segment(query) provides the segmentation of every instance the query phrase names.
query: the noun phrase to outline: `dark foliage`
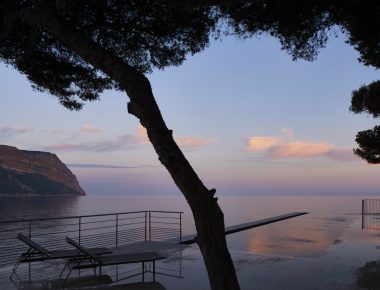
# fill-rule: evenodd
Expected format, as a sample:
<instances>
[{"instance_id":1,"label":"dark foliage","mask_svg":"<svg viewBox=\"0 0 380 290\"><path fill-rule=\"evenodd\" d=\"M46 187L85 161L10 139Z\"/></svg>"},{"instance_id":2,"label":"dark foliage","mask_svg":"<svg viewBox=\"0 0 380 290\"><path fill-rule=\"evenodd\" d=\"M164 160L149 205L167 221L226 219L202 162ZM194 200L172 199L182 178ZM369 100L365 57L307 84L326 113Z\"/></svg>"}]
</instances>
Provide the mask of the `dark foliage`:
<instances>
[{"instance_id":1,"label":"dark foliage","mask_svg":"<svg viewBox=\"0 0 380 290\"><path fill-rule=\"evenodd\" d=\"M361 0L318 0L310 1L288 0L219 1L129 0L86 0L82 1L68 0L52 1L59 16L87 38L144 74L156 69L179 65L185 60L187 55L199 52L208 46L210 36L219 37L225 34L232 34L242 38L263 34L267 34L279 39L283 49L290 53L294 59L302 58L308 60L313 60L325 45L329 36L339 29L347 36L347 42L359 52L359 60L365 64L380 68L380 2ZM40 0L5 0L0 2L0 60L14 67L29 78L34 89L47 92L58 97L59 101L69 109L80 109L85 101L97 100L101 92L107 89L118 89L117 83L67 48L45 27L31 26L25 20L25 16L40 8ZM377 82L354 91L351 109L354 113L367 112L377 117L380 109L377 93L380 85Z\"/></svg>"},{"instance_id":2,"label":"dark foliage","mask_svg":"<svg viewBox=\"0 0 380 290\"><path fill-rule=\"evenodd\" d=\"M239 1L234 4L226 5L221 7L221 11L228 16L228 22L233 32L242 37L249 37L255 34L268 34L279 39L283 49L290 53L294 59L302 58L311 61L316 57L320 48L323 48L328 38L327 32L336 22L332 19L329 6L322 1L288 1L284 0L276 1L260 1L247 1L243 4Z\"/></svg>"},{"instance_id":3,"label":"dark foliage","mask_svg":"<svg viewBox=\"0 0 380 290\"><path fill-rule=\"evenodd\" d=\"M379 25L378 11L380 6L377 2L349 1L271 1L267 0L245 1L220 1L220 5L206 5L208 1L201 1L202 5L196 5L192 2L165 1L149 0L140 1L102 0L86 1L62 0L55 3L60 16L70 23L86 37L100 45L143 73L149 72L154 68L162 69L168 66L181 64L188 54L194 54L204 49L208 45L210 35L219 36L218 32L222 31L244 37L265 33L278 38L283 46L295 59L302 58L312 61L328 39L328 32L336 24L346 31L350 42L360 53L362 61L368 65L379 66L379 34L373 28ZM0 5L0 59L16 68L27 76L35 89L48 92L58 97L61 103L71 109L81 109L81 101L98 99L101 92L106 89L117 88L117 84L85 62L71 51L62 46L58 40L43 27L39 29L29 27L23 20L23 15L35 7L35 1L3 1Z\"/></svg>"},{"instance_id":4,"label":"dark foliage","mask_svg":"<svg viewBox=\"0 0 380 290\"><path fill-rule=\"evenodd\" d=\"M80 109L84 101L96 100L104 90L113 88L127 90L131 98L127 109L147 128L148 136L162 164L167 168L173 179L186 198L192 210L198 233L198 242L207 268L212 289L239 289L234 267L225 242L223 214L214 197L215 190L207 190L176 144L161 115L153 95L149 82L143 75L153 70L182 64L187 55L199 52L206 48L211 36L219 37L229 33L243 38L263 34L268 34L279 39L283 49L289 52L294 59L314 60L320 48L324 47L332 29L341 29L347 36L348 42L357 49L364 64L380 67L378 27L380 1L348 0L316 0L312 1L290 0L217 1L129 0L2 0L0 4L0 61L12 66L28 77L35 89L48 92L56 96L62 104L70 109ZM372 149L373 141L379 134L363 141L358 137L363 146L357 152L365 157L369 148L371 154L377 154Z\"/></svg>"},{"instance_id":5,"label":"dark foliage","mask_svg":"<svg viewBox=\"0 0 380 290\"><path fill-rule=\"evenodd\" d=\"M184 61L187 54L192 54L200 51L207 46L210 32L215 25L215 18L211 16L211 9L194 7L183 9L175 9L170 2L158 1L73 1L56 1L60 16L70 23L86 37L92 40L124 61L144 73L149 72L154 68L161 69L170 65L179 65ZM85 62L74 53L62 46L58 40L43 27L37 29L29 27L23 20L22 15L35 8L34 1L12 1L8 3L0 3L0 60L14 67L27 76L37 90L46 91L58 97L61 103L70 109L80 109L82 105L77 99L85 101L98 99L100 93L106 89L117 88L116 84L106 76Z\"/></svg>"},{"instance_id":6,"label":"dark foliage","mask_svg":"<svg viewBox=\"0 0 380 290\"><path fill-rule=\"evenodd\" d=\"M380 68L380 6L378 1L363 1L346 1L340 5L337 4L334 10L335 15L341 26L344 30L349 32L347 42L360 52L359 61L366 65L370 65L376 68ZM380 112L380 81L375 81L368 85L365 85L352 92L352 98L350 110L355 113L365 112L371 114L375 117L378 117ZM379 136L379 130L377 126L374 129L358 132L356 139L359 146L354 152L369 163L380 163L379 155L380 149Z\"/></svg>"},{"instance_id":7,"label":"dark foliage","mask_svg":"<svg viewBox=\"0 0 380 290\"><path fill-rule=\"evenodd\" d=\"M365 64L380 68L380 24L380 3L377 1L355 0L348 1L340 0L289 1L285 0L274 1L268 0L258 0L254 1L236 1L231 4L221 6L221 10L230 17L229 22L234 31L239 35L248 37L254 34L266 33L279 39L283 48L291 54L294 59L301 58L312 60L317 56L319 49L324 47L330 35L334 35L334 28L340 30L347 35L347 42L355 48L360 54L359 60Z\"/></svg>"},{"instance_id":8,"label":"dark foliage","mask_svg":"<svg viewBox=\"0 0 380 290\"><path fill-rule=\"evenodd\" d=\"M265 33L278 38L283 46L294 58L313 60L328 38L328 32L336 24L348 33L349 41L360 53L360 59L367 65L379 66L380 35L377 33L380 21L379 13L380 5L375 1L271 1L267 0L220 2L220 5L206 6L207 1L201 1L202 5L195 5L191 2L181 5L176 1L165 1L149 0L139 1L103 0L86 1L62 0L56 2L56 8L61 16L87 37L142 72L149 72L154 68L162 69L167 66L181 64L185 59L187 54L193 54L202 50L208 45L210 33L222 30L244 37ZM35 8L34 1L20 1L3 1L0 7L0 59L25 74L38 90L46 91L58 97L62 104L73 110L82 107L75 97L81 100L95 100L103 90L118 87L110 79L66 49L45 28L33 29L24 22L22 15Z\"/></svg>"},{"instance_id":9,"label":"dark foliage","mask_svg":"<svg viewBox=\"0 0 380 290\"><path fill-rule=\"evenodd\" d=\"M380 126L375 126L374 128L369 130L358 132L356 139L355 139L360 148L354 149L355 154L356 154L365 160L369 163L374 164L380 163Z\"/></svg>"},{"instance_id":10,"label":"dark foliage","mask_svg":"<svg viewBox=\"0 0 380 290\"><path fill-rule=\"evenodd\" d=\"M380 265L378 261L370 261L372 262L367 262L364 266L358 269L357 276L357 285L365 289L378 290L380 290Z\"/></svg>"},{"instance_id":11,"label":"dark foliage","mask_svg":"<svg viewBox=\"0 0 380 290\"><path fill-rule=\"evenodd\" d=\"M379 55L380 51L380 5L379 1L356 0L354 1L350 1L336 1L335 6L333 10L334 16L344 30L349 32L347 42L360 52L359 60L366 65L370 65L380 69L380 59Z\"/></svg>"},{"instance_id":12,"label":"dark foliage","mask_svg":"<svg viewBox=\"0 0 380 290\"><path fill-rule=\"evenodd\" d=\"M365 112L370 114L374 117L379 117L380 113L380 81L375 81L368 85L361 86L358 90L354 90L352 93L351 105L350 110L355 113L360 113Z\"/></svg>"},{"instance_id":13,"label":"dark foliage","mask_svg":"<svg viewBox=\"0 0 380 290\"><path fill-rule=\"evenodd\" d=\"M378 118L380 115L380 81L375 81L370 84L361 86L359 89L352 92L352 96L350 110L355 113L362 113L364 112L372 115L373 117ZM380 126L376 126L372 129L358 132L355 139L360 148L354 149L354 153L369 163L374 164L380 163Z\"/></svg>"}]
</instances>

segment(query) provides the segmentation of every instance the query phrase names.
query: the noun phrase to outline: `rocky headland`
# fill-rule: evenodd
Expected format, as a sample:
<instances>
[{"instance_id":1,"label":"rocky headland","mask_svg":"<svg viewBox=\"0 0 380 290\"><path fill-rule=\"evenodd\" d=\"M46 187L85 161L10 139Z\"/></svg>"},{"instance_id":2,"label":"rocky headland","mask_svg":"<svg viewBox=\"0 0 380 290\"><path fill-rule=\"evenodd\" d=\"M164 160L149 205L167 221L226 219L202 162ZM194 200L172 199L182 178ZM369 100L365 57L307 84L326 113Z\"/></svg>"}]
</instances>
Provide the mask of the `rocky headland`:
<instances>
[{"instance_id":1,"label":"rocky headland","mask_svg":"<svg viewBox=\"0 0 380 290\"><path fill-rule=\"evenodd\" d=\"M43 196L48 195L67 196L84 195L86 194L80 186L76 177L56 155L48 152L20 150L13 146L0 145L0 196Z\"/></svg>"}]
</instances>

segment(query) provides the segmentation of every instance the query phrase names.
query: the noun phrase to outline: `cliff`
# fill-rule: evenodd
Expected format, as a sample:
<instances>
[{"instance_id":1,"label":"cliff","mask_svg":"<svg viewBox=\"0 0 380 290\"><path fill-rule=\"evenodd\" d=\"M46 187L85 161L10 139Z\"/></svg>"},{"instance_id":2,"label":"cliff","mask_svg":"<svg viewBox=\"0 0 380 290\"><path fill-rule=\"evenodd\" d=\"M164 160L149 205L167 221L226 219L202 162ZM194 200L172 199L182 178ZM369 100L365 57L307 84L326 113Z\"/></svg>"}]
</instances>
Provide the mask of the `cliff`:
<instances>
[{"instance_id":1,"label":"cliff","mask_svg":"<svg viewBox=\"0 0 380 290\"><path fill-rule=\"evenodd\" d=\"M76 177L56 155L48 152L32 151L20 150L15 147L0 145L0 195L85 195L84 191L80 186Z\"/></svg>"}]
</instances>

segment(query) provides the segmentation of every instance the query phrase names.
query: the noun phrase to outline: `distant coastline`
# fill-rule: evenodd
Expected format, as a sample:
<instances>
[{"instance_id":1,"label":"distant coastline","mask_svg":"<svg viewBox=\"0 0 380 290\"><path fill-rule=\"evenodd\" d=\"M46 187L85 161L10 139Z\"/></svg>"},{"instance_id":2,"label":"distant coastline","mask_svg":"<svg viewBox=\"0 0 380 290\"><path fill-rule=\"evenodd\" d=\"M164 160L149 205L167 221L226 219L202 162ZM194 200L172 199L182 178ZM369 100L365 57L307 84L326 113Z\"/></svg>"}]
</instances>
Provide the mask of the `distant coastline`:
<instances>
[{"instance_id":1,"label":"distant coastline","mask_svg":"<svg viewBox=\"0 0 380 290\"><path fill-rule=\"evenodd\" d=\"M86 195L85 191L81 188L76 177L56 155L49 152L20 150L13 146L0 145L0 196L81 196Z\"/></svg>"}]
</instances>

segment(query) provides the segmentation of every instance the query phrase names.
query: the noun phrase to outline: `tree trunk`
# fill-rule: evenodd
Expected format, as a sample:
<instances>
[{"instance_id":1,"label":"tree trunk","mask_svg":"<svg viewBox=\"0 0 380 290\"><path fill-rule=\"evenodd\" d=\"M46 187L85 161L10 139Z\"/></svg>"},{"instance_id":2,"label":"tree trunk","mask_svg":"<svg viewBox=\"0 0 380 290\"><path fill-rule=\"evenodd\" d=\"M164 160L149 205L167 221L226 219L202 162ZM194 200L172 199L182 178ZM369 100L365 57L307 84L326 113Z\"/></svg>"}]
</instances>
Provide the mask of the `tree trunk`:
<instances>
[{"instance_id":1,"label":"tree trunk","mask_svg":"<svg viewBox=\"0 0 380 290\"><path fill-rule=\"evenodd\" d=\"M161 162L169 172L173 180L185 197L192 211L198 235L196 239L204 259L211 287L214 290L235 290L240 289L231 257L227 248L224 230L224 217L215 197L215 189L208 190L199 178L173 139L172 131L167 128L153 95L149 81L144 75L95 43L73 28L58 15L49 0L40 0L35 10L29 10L23 13L23 18L31 26L36 26L47 30L58 38L64 45L96 68L102 71L115 81L129 95L128 111L139 119L141 123L147 130L148 136Z\"/></svg>"}]
</instances>

